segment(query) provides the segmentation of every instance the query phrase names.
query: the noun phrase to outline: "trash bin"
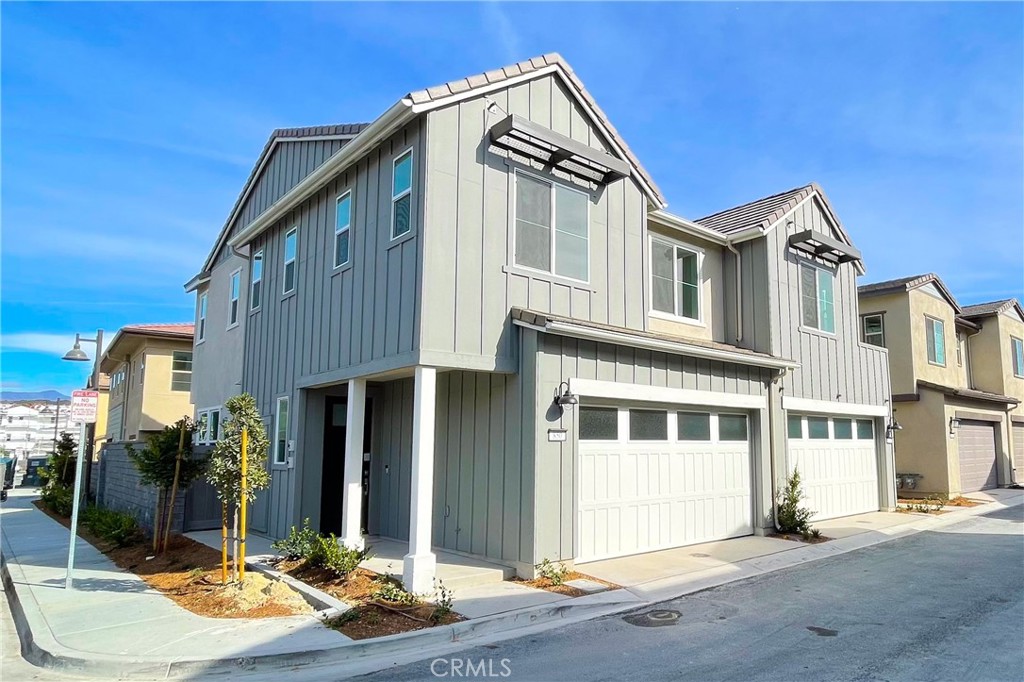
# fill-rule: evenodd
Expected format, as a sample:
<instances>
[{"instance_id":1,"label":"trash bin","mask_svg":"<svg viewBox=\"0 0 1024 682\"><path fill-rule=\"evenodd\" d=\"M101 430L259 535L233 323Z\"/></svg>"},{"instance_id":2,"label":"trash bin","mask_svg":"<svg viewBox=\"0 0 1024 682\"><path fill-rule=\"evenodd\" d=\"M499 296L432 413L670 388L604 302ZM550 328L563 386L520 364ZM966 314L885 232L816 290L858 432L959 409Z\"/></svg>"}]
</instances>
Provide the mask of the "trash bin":
<instances>
[{"instance_id":1,"label":"trash bin","mask_svg":"<svg viewBox=\"0 0 1024 682\"><path fill-rule=\"evenodd\" d=\"M0 501L5 501L8 495L7 491L13 487L15 468L15 459L8 457L0 457L0 474L2 474L2 485L0 485Z\"/></svg>"}]
</instances>

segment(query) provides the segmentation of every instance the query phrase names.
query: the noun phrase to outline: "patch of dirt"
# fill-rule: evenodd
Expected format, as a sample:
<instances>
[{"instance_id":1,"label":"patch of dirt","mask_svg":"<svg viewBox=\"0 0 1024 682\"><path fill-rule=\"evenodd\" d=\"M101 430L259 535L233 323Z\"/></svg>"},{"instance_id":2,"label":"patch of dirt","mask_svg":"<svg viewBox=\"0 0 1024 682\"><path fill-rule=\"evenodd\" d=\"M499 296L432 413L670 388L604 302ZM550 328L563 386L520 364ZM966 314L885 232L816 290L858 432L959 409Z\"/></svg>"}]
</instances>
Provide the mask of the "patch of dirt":
<instances>
[{"instance_id":1,"label":"patch of dirt","mask_svg":"<svg viewBox=\"0 0 1024 682\"><path fill-rule=\"evenodd\" d=\"M609 590L620 589L621 586L575 571L570 571L566 575L562 584L556 585L549 578L539 577L532 580L526 580L519 578L512 578L512 581L531 587L571 597L578 597L587 595L588 593L578 588L563 583L573 580L583 579L593 581L607 586Z\"/></svg>"},{"instance_id":2,"label":"patch of dirt","mask_svg":"<svg viewBox=\"0 0 1024 682\"><path fill-rule=\"evenodd\" d=\"M963 507L974 507L982 504L984 502L960 496L959 496L946 502L946 506Z\"/></svg>"},{"instance_id":3,"label":"patch of dirt","mask_svg":"<svg viewBox=\"0 0 1024 682\"><path fill-rule=\"evenodd\" d=\"M93 535L87 528L80 526L78 534L102 552L120 568L136 574L148 584L184 608L198 615L216 618L271 618L313 613L313 609L299 594L284 584L252 570L246 573L244 584L221 585L221 556L219 551L180 535L171 534L166 552L155 556L150 541L119 548ZM70 520L53 514L37 499L34 504L46 514L70 529Z\"/></svg>"},{"instance_id":4,"label":"patch of dirt","mask_svg":"<svg viewBox=\"0 0 1024 682\"><path fill-rule=\"evenodd\" d=\"M833 538L822 535L816 538L805 539L800 533L771 533L768 537L785 540L793 541L808 544L818 544L829 541Z\"/></svg>"},{"instance_id":5,"label":"patch of dirt","mask_svg":"<svg viewBox=\"0 0 1024 682\"><path fill-rule=\"evenodd\" d=\"M337 598L353 608L325 623L352 639L365 639L418 630L465 620L460 614L452 612L435 621L431 617L436 607L433 603L423 602L409 605L386 603L375 596L386 577L359 567L343 579L328 570L309 566L302 560L289 560L285 559L274 565L276 569Z\"/></svg>"}]
</instances>

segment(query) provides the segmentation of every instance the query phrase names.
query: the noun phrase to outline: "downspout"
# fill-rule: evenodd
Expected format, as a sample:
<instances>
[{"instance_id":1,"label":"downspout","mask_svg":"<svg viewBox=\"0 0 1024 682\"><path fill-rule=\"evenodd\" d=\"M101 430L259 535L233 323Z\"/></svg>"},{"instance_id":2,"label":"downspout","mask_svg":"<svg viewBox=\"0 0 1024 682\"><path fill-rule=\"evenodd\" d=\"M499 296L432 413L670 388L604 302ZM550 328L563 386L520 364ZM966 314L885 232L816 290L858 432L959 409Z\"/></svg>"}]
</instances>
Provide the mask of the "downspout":
<instances>
[{"instance_id":1,"label":"downspout","mask_svg":"<svg viewBox=\"0 0 1024 682\"><path fill-rule=\"evenodd\" d=\"M125 371L125 379L124 383L125 389L122 404L122 410L121 427L120 440L125 441L125 423L128 415L127 409L130 391L132 371L131 370L131 358L130 354L126 354L125 359L126 366Z\"/></svg>"},{"instance_id":2,"label":"downspout","mask_svg":"<svg viewBox=\"0 0 1024 682\"><path fill-rule=\"evenodd\" d=\"M742 306L742 298L741 294L742 288L742 277L741 272L742 258L740 252L735 247L731 240L726 242L726 246L735 256L735 297L736 319L736 341L740 343L743 339Z\"/></svg>"},{"instance_id":3,"label":"downspout","mask_svg":"<svg viewBox=\"0 0 1024 682\"><path fill-rule=\"evenodd\" d=\"M782 530L778 521L778 500L776 474L776 439L777 423L774 396L777 382L784 378L788 369L780 369L769 384L769 405L768 414L770 469L769 474L771 486L772 519L775 531L781 534Z\"/></svg>"}]
</instances>

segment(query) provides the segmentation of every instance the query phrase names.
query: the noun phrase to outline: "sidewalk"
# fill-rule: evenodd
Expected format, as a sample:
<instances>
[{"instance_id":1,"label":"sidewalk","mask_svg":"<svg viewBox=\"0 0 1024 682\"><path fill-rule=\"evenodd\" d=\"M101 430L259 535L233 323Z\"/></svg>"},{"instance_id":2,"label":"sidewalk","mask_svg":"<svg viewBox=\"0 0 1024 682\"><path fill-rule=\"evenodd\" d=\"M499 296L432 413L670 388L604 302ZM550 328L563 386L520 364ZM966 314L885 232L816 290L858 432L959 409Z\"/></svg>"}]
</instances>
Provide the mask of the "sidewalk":
<instances>
[{"instance_id":1,"label":"sidewalk","mask_svg":"<svg viewBox=\"0 0 1024 682\"><path fill-rule=\"evenodd\" d=\"M504 599L503 612L450 625L370 640L353 641L325 627L313 616L252 620L203 618L186 611L150 588L139 578L121 570L85 541L77 540L76 591L63 590L69 531L31 505L31 497L18 490L0 511L2 531L3 581L27 659L40 666L92 673L110 678L141 679L194 677L200 674L282 669L330 664L340 674L358 674L459 649L526 635L605 615L638 609L656 602L891 540L1024 502L1024 490L996 490L986 494L993 502L936 516L875 513L817 524L834 540L813 546L770 538L750 538L668 550L680 555L677 562L647 555L612 561L632 561L649 572L618 574L626 589L539 604L519 599L514 590L486 597ZM581 571L593 574L601 562L580 565ZM456 595L456 610L463 611L460 595Z\"/></svg>"}]
</instances>

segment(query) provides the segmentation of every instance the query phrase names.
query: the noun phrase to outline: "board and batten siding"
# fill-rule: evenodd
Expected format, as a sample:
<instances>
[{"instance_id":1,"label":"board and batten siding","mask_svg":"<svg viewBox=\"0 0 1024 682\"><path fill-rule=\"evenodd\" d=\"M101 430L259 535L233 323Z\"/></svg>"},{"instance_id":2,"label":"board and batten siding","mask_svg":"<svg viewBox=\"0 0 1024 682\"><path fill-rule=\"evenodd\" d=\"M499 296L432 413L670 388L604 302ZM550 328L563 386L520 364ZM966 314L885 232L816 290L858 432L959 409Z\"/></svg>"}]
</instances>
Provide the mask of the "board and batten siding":
<instances>
[{"instance_id":1,"label":"board and batten siding","mask_svg":"<svg viewBox=\"0 0 1024 682\"><path fill-rule=\"evenodd\" d=\"M242 360L244 353L244 330L248 300L248 261L226 249L230 255L213 266L209 282L197 288L195 329L191 383L191 397L193 406L196 411L223 405L228 398L241 392ZM239 270L240 285L237 324L230 327L230 284L231 274ZM198 302L203 293L208 295L204 341L199 340Z\"/></svg>"},{"instance_id":2,"label":"board and batten siding","mask_svg":"<svg viewBox=\"0 0 1024 682\"><path fill-rule=\"evenodd\" d=\"M304 414L297 389L338 383L351 377L411 365L420 340L416 331L419 319L423 176L423 122L419 118L390 137L254 240L249 253L263 252L263 300L257 311L247 311L243 387L252 394L271 429L277 397L290 396L291 438L303 443L300 415ZM279 537L295 522L293 505L268 504L273 496L296 485L294 470L271 464L272 490L260 495L254 507L253 528ZM410 234L391 240L391 196L393 159L413 148L414 177ZM338 269L333 268L335 205L338 195L352 190L351 265ZM282 297L284 234L297 226L297 263L295 292Z\"/></svg>"},{"instance_id":3,"label":"board and batten siding","mask_svg":"<svg viewBox=\"0 0 1024 682\"><path fill-rule=\"evenodd\" d=\"M514 266L513 248L514 167L586 191L581 187L511 160L489 148L488 128L508 114L516 114L596 149L606 150L609 146L558 77L549 75L440 108L427 115L427 167L426 228L424 290L432 293L423 303L422 347L439 359L453 357L451 366L513 371L515 344L508 313L513 306L640 330L646 325L645 288L646 277L645 198L632 178L621 179L590 193L589 251L590 282L577 282ZM496 111L487 113L489 103L496 104Z\"/></svg>"},{"instance_id":4,"label":"board and batten siding","mask_svg":"<svg viewBox=\"0 0 1024 682\"><path fill-rule=\"evenodd\" d=\"M551 405L560 383L571 378L592 379L647 386L701 390L746 395L765 395L772 375L770 370L629 347L568 338L524 330L524 356L530 334L536 337L537 359L534 428L524 419L524 434L534 433L535 451L534 564L544 559L567 560L574 558L574 526L576 522L576 477L578 436L576 425L578 409L566 409L562 415ZM546 435L549 428L568 429L569 437L565 443L549 442ZM751 422L752 440L759 439L762 425Z\"/></svg>"},{"instance_id":5,"label":"board and batten siding","mask_svg":"<svg viewBox=\"0 0 1024 682\"><path fill-rule=\"evenodd\" d=\"M787 245L789 235L809 229L831 236L837 237L816 199L808 199L791 213L792 225L779 225L764 238L767 248L767 283L773 354L798 361L801 366L784 379L785 395L832 402L882 405L891 396L887 350L862 343L859 337L859 311L855 265L851 263L841 264L834 270L835 334L803 329L801 322L800 264L811 261ZM760 305L759 295L755 295L754 306Z\"/></svg>"}]
</instances>

